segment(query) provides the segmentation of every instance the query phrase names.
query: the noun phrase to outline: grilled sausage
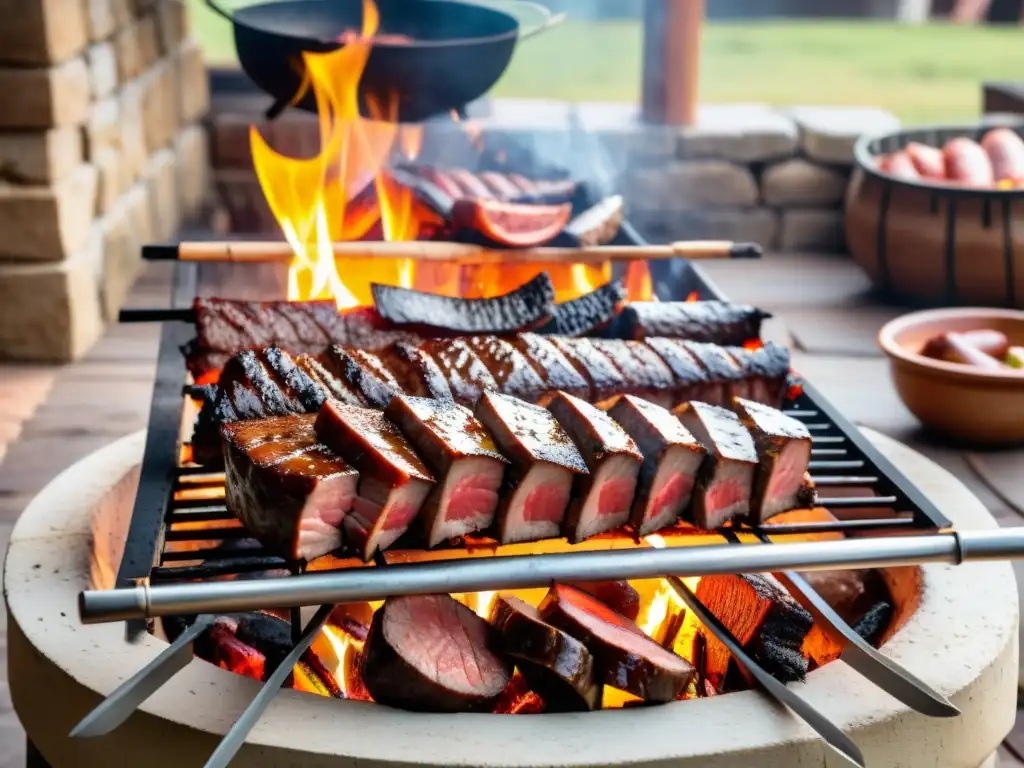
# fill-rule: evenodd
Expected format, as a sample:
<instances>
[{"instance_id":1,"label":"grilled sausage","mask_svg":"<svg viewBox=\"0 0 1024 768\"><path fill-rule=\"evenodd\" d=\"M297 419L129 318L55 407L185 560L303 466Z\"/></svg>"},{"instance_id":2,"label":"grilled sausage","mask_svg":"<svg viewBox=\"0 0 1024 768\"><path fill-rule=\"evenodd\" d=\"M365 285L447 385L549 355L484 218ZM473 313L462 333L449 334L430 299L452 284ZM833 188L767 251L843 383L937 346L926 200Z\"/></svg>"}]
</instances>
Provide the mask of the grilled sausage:
<instances>
[{"instance_id":1,"label":"grilled sausage","mask_svg":"<svg viewBox=\"0 0 1024 768\"><path fill-rule=\"evenodd\" d=\"M945 179L945 163L942 151L938 148L916 142L909 142L904 151L911 161L918 175L923 178L934 179Z\"/></svg>"},{"instance_id":2,"label":"grilled sausage","mask_svg":"<svg viewBox=\"0 0 1024 768\"><path fill-rule=\"evenodd\" d=\"M957 182L964 186L981 187L992 185L994 181L992 164L987 153L977 142L965 137L958 137L948 141L943 150L945 165L945 176L948 180Z\"/></svg>"},{"instance_id":3,"label":"grilled sausage","mask_svg":"<svg viewBox=\"0 0 1024 768\"><path fill-rule=\"evenodd\" d=\"M1024 141L1018 133L1008 128L996 128L987 132L983 138L981 144L991 162L994 180L999 181L1007 179L1014 180L1024 179Z\"/></svg>"}]
</instances>

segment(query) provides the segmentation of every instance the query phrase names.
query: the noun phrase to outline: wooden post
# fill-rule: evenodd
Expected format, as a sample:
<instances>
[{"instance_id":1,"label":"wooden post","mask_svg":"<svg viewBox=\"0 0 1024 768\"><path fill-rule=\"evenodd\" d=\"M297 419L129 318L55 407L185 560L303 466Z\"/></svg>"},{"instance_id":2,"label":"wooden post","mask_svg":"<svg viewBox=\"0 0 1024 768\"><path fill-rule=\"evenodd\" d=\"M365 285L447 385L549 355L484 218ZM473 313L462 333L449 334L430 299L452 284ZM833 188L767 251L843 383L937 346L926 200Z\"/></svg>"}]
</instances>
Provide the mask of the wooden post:
<instances>
[{"instance_id":1,"label":"wooden post","mask_svg":"<svg viewBox=\"0 0 1024 768\"><path fill-rule=\"evenodd\" d=\"M697 113L699 78L700 40L705 8L705 0L646 0L644 18L643 80L642 91L642 113L646 122L674 125L691 125L696 121Z\"/></svg>"}]
</instances>

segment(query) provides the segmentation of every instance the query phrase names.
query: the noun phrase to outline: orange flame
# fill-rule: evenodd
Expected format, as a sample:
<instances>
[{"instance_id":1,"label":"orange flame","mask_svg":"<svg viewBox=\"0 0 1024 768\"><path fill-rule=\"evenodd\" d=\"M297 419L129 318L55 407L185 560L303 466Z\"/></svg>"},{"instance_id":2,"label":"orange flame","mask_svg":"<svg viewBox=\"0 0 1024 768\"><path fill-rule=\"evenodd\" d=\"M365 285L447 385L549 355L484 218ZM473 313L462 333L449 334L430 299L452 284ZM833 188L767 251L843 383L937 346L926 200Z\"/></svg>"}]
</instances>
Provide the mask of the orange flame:
<instances>
[{"instance_id":1,"label":"orange flame","mask_svg":"<svg viewBox=\"0 0 1024 768\"><path fill-rule=\"evenodd\" d=\"M657 300L653 287L653 282L649 267L646 261L637 260L629 262L625 280L626 286L627 300L631 302L636 301L646 301Z\"/></svg>"}]
</instances>

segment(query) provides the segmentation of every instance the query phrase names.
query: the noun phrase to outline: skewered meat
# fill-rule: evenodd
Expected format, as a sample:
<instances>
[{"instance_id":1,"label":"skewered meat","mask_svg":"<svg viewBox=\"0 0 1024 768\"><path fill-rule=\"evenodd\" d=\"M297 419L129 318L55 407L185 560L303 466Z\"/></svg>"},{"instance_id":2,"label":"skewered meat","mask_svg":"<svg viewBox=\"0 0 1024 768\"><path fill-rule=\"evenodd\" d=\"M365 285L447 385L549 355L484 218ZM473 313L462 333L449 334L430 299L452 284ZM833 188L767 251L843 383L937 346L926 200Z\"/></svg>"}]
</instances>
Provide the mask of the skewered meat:
<instances>
[{"instance_id":1,"label":"skewered meat","mask_svg":"<svg viewBox=\"0 0 1024 768\"><path fill-rule=\"evenodd\" d=\"M706 452L690 432L667 410L638 398L628 395L621 397L610 410L609 415L624 428L637 445L643 457L632 511L631 522L641 536L671 525L689 506L697 474Z\"/></svg>"},{"instance_id":2,"label":"skewered meat","mask_svg":"<svg viewBox=\"0 0 1024 768\"><path fill-rule=\"evenodd\" d=\"M505 595L497 595L489 620L497 632L499 650L515 661L517 667L531 688L539 694L547 706L547 711L583 711L597 709L600 705L602 689L597 680L593 656L581 642L562 630L542 620L536 609L516 597Z\"/></svg>"},{"instance_id":3,"label":"skewered meat","mask_svg":"<svg viewBox=\"0 0 1024 768\"><path fill-rule=\"evenodd\" d=\"M676 402L687 399L696 399L716 404L720 404L721 387L719 383L711 380L707 371L684 345L681 340L667 337L651 337L644 340L648 347L658 355L670 370L675 380L676 386L673 396Z\"/></svg>"},{"instance_id":4,"label":"skewered meat","mask_svg":"<svg viewBox=\"0 0 1024 768\"><path fill-rule=\"evenodd\" d=\"M580 640L594 656L599 679L605 684L627 691L647 701L662 702L674 700L684 690L694 675L694 669L685 659L663 648L639 630L636 625L585 592L567 585L554 585L540 606L539 611L543 619Z\"/></svg>"},{"instance_id":5,"label":"skewered meat","mask_svg":"<svg viewBox=\"0 0 1024 768\"><path fill-rule=\"evenodd\" d=\"M574 366L562 351L549 340L535 334L525 333L509 340L524 356L544 382L546 392L563 391L578 397L590 398L590 387L588 382ZM544 397L539 403L544 404Z\"/></svg>"},{"instance_id":6,"label":"skewered meat","mask_svg":"<svg viewBox=\"0 0 1024 768\"><path fill-rule=\"evenodd\" d=\"M717 384L717 391L713 390L709 403L728 407L733 396L745 397L749 394L743 372L736 360L724 348L715 345L681 340L680 345L686 349L706 372L709 380Z\"/></svg>"},{"instance_id":7,"label":"skewered meat","mask_svg":"<svg viewBox=\"0 0 1024 768\"><path fill-rule=\"evenodd\" d=\"M743 347L725 347L726 351L739 366L745 379L748 399L775 406L779 405L784 399L789 386L789 353L786 348L771 341L755 349ZM739 390L733 389L734 397Z\"/></svg>"},{"instance_id":8,"label":"skewered meat","mask_svg":"<svg viewBox=\"0 0 1024 768\"><path fill-rule=\"evenodd\" d=\"M465 334L511 333L525 331L551 320L554 304L554 287L547 273L540 273L530 281L505 295L484 299L460 299L378 284L371 285L376 309L383 318L397 325L407 325Z\"/></svg>"},{"instance_id":9,"label":"skewered meat","mask_svg":"<svg viewBox=\"0 0 1024 768\"><path fill-rule=\"evenodd\" d=\"M616 316L622 303L626 297L626 290L623 281L612 281L583 296L555 305L552 320L538 330L542 333L552 335L575 336L591 335L607 325Z\"/></svg>"},{"instance_id":10,"label":"skewered meat","mask_svg":"<svg viewBox=\"0 0 1024 768\"><path fill-rule=\"evenodd\" d=\"M396 427L377 410L361 408L327 400L315 422L315 430L320 439L358 470L360 476L356 496L351 511L343 520L345 541L368 562L378 549L385 549L406 531L419 512L434 483L433 477Z\"/></svg>"},{"instance_id":11,"label":"skewered meat","mask_svg":"<svg viewBox=\"0 0 1024 768\"><path fill-rule=\"evenodd\" d=\"M356 394L361 403L373 408L384 408L395 395L402 392L400 385L381 360L374 354L363 350L333 345L319 358L324 367Z\"/></svg>"},{"instance_id":12,"label":"skewered meat","mask_svg":"<svg viewBox=\"0 0 1024 768\"><path fill-rule=\"evenodd\" d=\"M513 395L530 402L536 402L547 390L544 382L521 352L507 340L494 336L474 336L465 338L466 343L481 361L493 377L496 385L495 389L505 394Z\"/></svg>"},{"instance_id":13,"label":"skewered meat","mask_svg":"<svg viewBox=\"0 0 1024 768\"><path fill-rule=\"evenodd\" d=\"M989 157L993 170L993 176L996 181L1007 180L1019 181L1024 179L1024 141L1017 132L1010 128L1003 127L992 129L986 133L981 142L981 146Z\"/></svg>"},{"instance_id":14,"label":"skewered meat","mask_svg":"<svg viewBox=\"0 0 1024 768\"><path fill-rule=\"evenodd\" d=\"M498 537L503 544L536 540L558 536L570 497L574 476L588 473L581 454L549 411L511 397L487 391L478 402L475 415L493 437L499 449L512 463L506 472L498 512Z\"/></svg>"},{"instance_id":15,"label":"skewered meat","mask_svg":"<svg viewBox=\"0 0 1024 768\"><path fill-rule=\"evenodd\" d=\"M234 422L223 427L227 508L266 546L296 560L310 560L337 549L342 543L342 521L352 508L358 477L357 472L320 442L313 428L314 416L304 414Z\"/></svg>"},{"instance_id":16,"label":"skewered meat","mask_svg":"<svg viewBox=\"0 0 1024 768\"><path fill-rule=\"evenodd\" d=\"M692 504L693 521L698 527L709 530L719 528L726 522L749 511L754 473L758 465L758 458L752 438L735 413L720 407L694 401L681 406L675 411L684 425L704 447L708 453L698 473Z\"/></svg>"},{"instance_id":17,"label":"skewered meat","mask_svg":"<svg viewBox=\"0 0 1024 768\"><path fill-rule=\"evenodd\" d=\"M375 614L365 646L362 676L366 687L376 702L413 711L454 712L487 710L510 682L511 667L492 651L489 638L490 628L486 621L447 594L389 597Z\"/></svg>"},{"instance_id":18,"label":"skewered meat","mask_svg":"<svg viewBox=\"0 0 1024 768\"><path fill-rule=\"evenodd\" d=\"M814 494L806 481L811 452L811 436L805 425L771 407L737 397L733 407L754 439L759 460L754 476L749 515L751 524L759 524L775 514L812 503Z\"/></svg>"},{"instance_id":19,"label":"skewered meat","mask_svg":"<svg viewBox=\"0 0 1024 768\"><path fill-rule=\"evenodd\" d=\"M772 315L755 307L719 301L697 301L693 302L631 302L623 310L618 319L621 324L621 333L613 334L618 337L640 340L647 336L666 336L702 342L731 345L738 345L748 340L759 338L762 321Z\"/></svg>"},{"instance_id":20,"label":"skewered meat","mask_svg":"<svg viewBox=\"0 0 1024 768\"><path fill-rule=\"evenodd\" d=\"M639 614L640 608L640 596L627 580L611 580L609 581L579 581L569 582L568 585L586 592L631 621L635 621Z\"/></svg>"},{"instance_id":21,"label":"skewered meat","mask_svg":"<svg viewBox=\"0 0 1024 768\"><path fill-rule=\"evenodd\" d=\"M434 359L445 376L450 387L452 395L458 402L469 405L475 404L485 390L498 390L497 383L485 364L475 353L465 339L436 339L424 343L421 348Z\"/></svg>"},{"instance_id":22,"label":"skewered meat","mask_svg":"<svg viewBox=\"0 0 1024 768\"><path fill-rule=\"evenodd\" d=\"M590 401L600 402L624 391L626 387L626 382L619 370L607 357L594 346L593 340L552 337L551 342L571 363L577 371L586 380L590 390Z\"/></svg>"},{"instance_id":23,"label":"skewered meat","mask_svg":"<svg viewBox=\"0 0 1024 768\"><path fill-rule=\"evenodd\" d=\"M498 495L507 462L498 451L491 437L468 409L449 400L437 400L416 397L400 396L394 398L383 413L398 428L439 481L428 497L421 515L430 548L446 540L489 527L493 521L498 502Z\"/></svg>"},{"instance_id":24,"label":"skewered meat","mask_svg":"<svg viewBox=\"0 0 1024 768\"><path fill-rule=\"evenodd\" d=\"M318 358L307 354L295 356L296 365L317 385L330 397L351 405L364 405L365 401L346 379L333 372ZM330 359L325 355L325 359Z\"/></svg>"},{"instance_id":25,"label":"skewered meat","mask_svg":"<svg viewBox=\"0 0 1024 768\"><path fill-rule=\"evenodd\" d=\"M577 543L589 537L624 525L629 518L642 457L634 441L612 418L594 406L565 393L557 393L547 406L551 413L576 445L589 470L587 474L577 476L574 494L564 526L566 536L571 543Z\"/></svg>"},{"instance_id":26,"label":"skewered meat","mask_svg":"<svg viewBox=\"0 0 1024 768\"><path fill-rule=\"evenodd\" d=\"M610 360L620 373L624 381L628 382L628 391L659 405L670 407L675 404L674 393L676 382L670 369L653 350L641 342L595 339L591 343Z\"/></svg>"},{"instance_id":27,"label":"skewered meat","mask_svg":"<svg viewBox=\"0 0 1024 768\"><path fill-rule=\"evenodd\" d=\"M452 399L452 394L446 378L435 360L425 350L404 342L398 342L378 352L377 356L394 377L403 392L419 397L429 397L439 399Z\"/></svg>"}]
</instances>

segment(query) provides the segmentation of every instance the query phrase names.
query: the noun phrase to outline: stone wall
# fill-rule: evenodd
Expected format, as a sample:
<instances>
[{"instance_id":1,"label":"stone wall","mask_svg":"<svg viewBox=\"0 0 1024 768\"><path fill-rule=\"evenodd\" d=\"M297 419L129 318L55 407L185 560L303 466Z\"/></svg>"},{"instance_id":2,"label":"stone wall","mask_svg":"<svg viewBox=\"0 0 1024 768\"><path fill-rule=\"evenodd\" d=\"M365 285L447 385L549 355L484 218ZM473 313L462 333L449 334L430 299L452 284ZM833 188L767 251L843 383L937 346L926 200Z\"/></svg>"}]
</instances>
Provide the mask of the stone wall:
<instances>
[{"instance_id":1,"label":"stone wall","mask_svg":"<svg viewBox=\"0 0 1024 768\"><path fill-rule=\"evenodd\" d=\"M703 106L697 126L676 129L641 124L633 105L589 103L574 105L547 101L497 100L471 109L469 114L482 131L483 141L511 139L553 163L569 167L578 178L595 180L626 197L630 221L650 240L719 239L759 242L766 250L845 252L841 205L852 166L852 145L862 133L895 130L899 122L889 113L874 109L799 107L778 110L759 105ZM247 133L251 122L277 150L293 156L311 156L318 148L317 124L311 115L290 110L272 123L261 118L266 98L238 96L215 98L209 121L216 185L232 231L243 233L277 233L277 227L265 203L252 169ZM423 160L453 167L470 165L464 127L446 120L429 123L423 146Z\"/></svg>"},{"instance_id":2,"label":"stone wall","mask_svg":"<svg viewBox=\"0 0 1024 768\"><path fill-rule=\"evenodd\" d=\"M140 266L140 246L147 241L170 239L184 220L200 214L208 188L207 136L200 124L208 105L207 75L198 44L188 36L184 4L171 0L0 0L0 139L0 357L61 362L79 357L99 335L104 321L114 319Z\"/></svg>"}]
</instances>

